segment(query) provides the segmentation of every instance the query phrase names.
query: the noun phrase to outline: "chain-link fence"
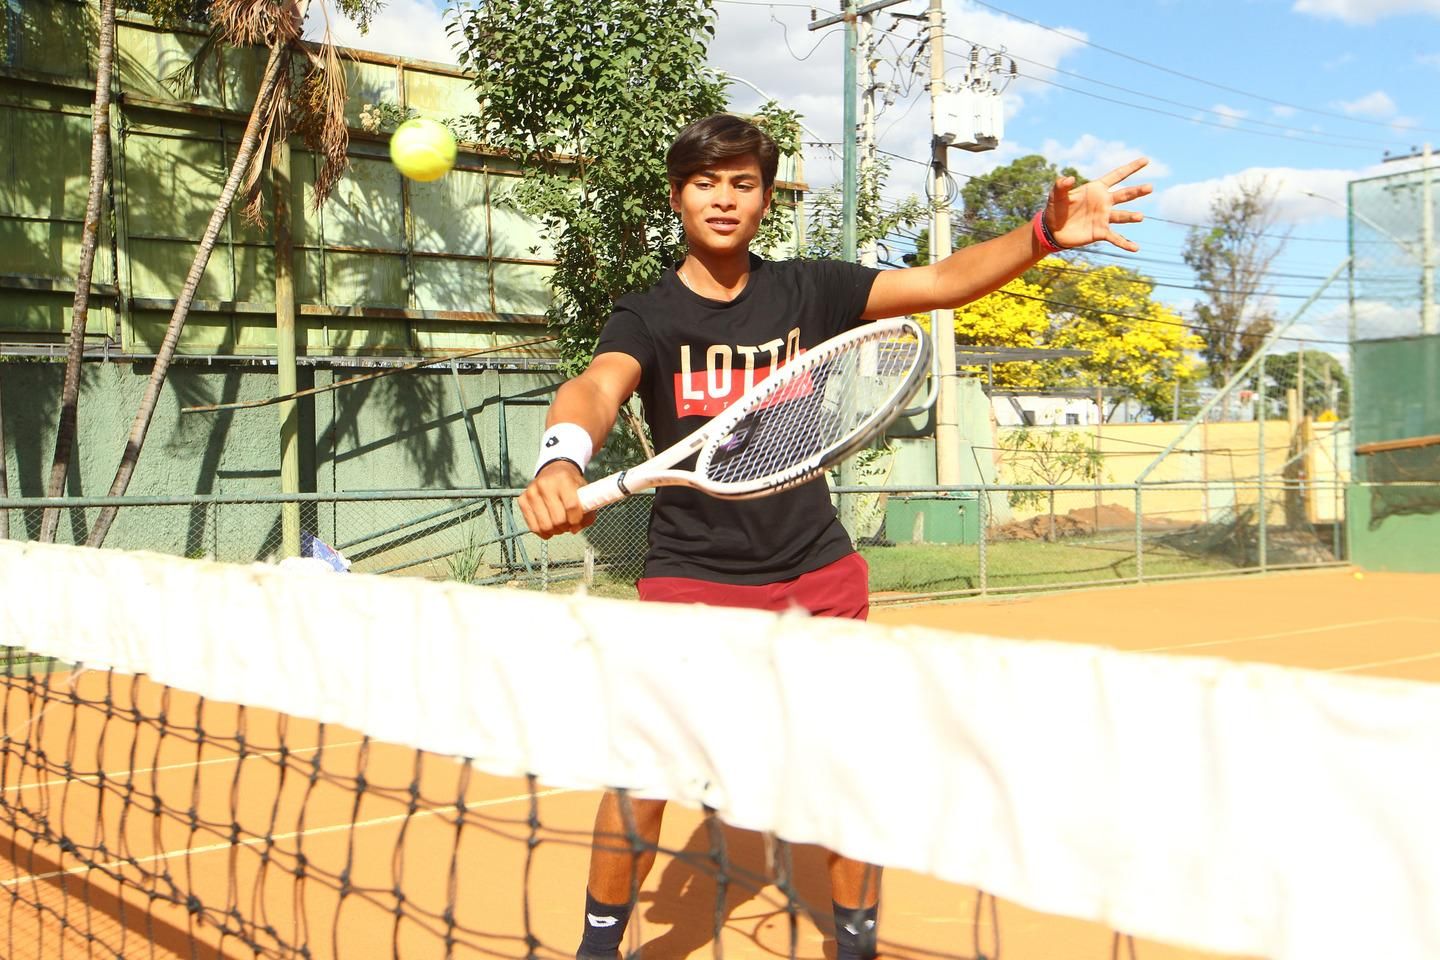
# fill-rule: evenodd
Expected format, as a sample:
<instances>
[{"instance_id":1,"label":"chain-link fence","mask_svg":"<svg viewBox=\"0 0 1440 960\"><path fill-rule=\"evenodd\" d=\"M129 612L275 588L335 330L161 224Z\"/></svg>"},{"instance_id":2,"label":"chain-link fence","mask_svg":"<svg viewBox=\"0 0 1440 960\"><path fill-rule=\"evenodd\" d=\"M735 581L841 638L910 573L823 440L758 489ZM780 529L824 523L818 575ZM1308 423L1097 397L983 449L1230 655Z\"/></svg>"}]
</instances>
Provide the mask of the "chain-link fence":
<instances>
[{"instance_id":1,"label":"chain-link fence","mask_svg":"<svg viewBox=\"0 0 1440 960\"><path fill-rule=\"evenodd\" d=\"M1351 338L1360 341L1440 333L1436 287L1435 223L1440 213L1440 194L1435 167L1428 156L1420 166L1349 183L1349 193Z\"/></svg>"},{"instance_id":2,"label":"chain-link fence","mask_svg":"<svg viewBox=\"0 0 1440 960\"><path fill-rule=\"evenodd\" d=\"M1337 502L1344 492L1340 485L1233 481L1223 490L1204 484L1099 485L1055 487L1013 486L890 489L878 495L884 500L883 524L859 538L860 549L870 563L872 590L877 597L960 596L1215 575L1337 563L1344 558L1343 529L1332 520L1316 520L1316 501ZM1046 506L1022 518L1005 519L1007 507L1039 500ZM1069 507L1081 498L1089 504Z\"/></svg>"},{"instance_id":3,"label":"chain-link fence","mask_svg":"<svg viewBox=\"0 0 1440 960\"><path fill-rule=\"evenodd\" d=\"M836 487L836 508L871 567L872 590L877 600L998 593L1330 564L1344 559L1342 490L1339 484L1229 480L1223 485L1178 483L1116 485L921 487ZM646 548L650 496L637 496L605 509L584 535L541 540L527 531L515 504L516 490L456 491L283 496L211 496L124 499L105 546L235 562L277 562L284 554L285 511L292 511L300 530L337 550L356 572L561 591L583 588L600 595L633 596ZM104 499L0 500L0 534L17 540L38 539L46 509L59 510L57 542L81 543Z\"/></svg>"}]
</instances>

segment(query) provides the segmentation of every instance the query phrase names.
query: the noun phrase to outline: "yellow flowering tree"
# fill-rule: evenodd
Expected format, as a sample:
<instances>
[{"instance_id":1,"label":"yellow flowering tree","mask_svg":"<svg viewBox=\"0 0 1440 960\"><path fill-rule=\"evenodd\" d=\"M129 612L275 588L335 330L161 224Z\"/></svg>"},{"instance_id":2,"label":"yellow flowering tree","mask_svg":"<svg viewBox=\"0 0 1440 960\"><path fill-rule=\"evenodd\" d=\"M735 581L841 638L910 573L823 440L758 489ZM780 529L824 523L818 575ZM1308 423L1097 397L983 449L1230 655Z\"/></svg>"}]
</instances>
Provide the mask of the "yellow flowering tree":
<instances>
[{"instance_id":1,"label":"yellow flowering tree","mask_svg":"<svg viewBox=\"0 0 1440 960\"><path fill-rule=\"evenodd\" d=\"M998 292L975 301L953 312L957 346L1026 347L1045 346L1051 323L1044 300L1046 290L1018 277ZM1001 389L1039 388L1046 384L1047 374L1043 364L1028 361L996 364L993 369L994 384ZM984 372L983 367L966 367L964 354L957 357L957 365L978 374Z\"/></svg>"},{"instance_id":2,"label":"yellow flowering tree","mask_svg":"<svg viewBox=\"0 0 1440 960\"><path fill-rule=\"evenodd\" d=\"M1060 348L1076 348L1088 351L1088 357L1055 360L1053 374L1067 386L1104 386L1108 392L1122 391L1145 405L1155 416L1164 417L1171 411L1176 388L1197 378L1199 371L1196 355L1205 346L1202 339L1188 330L1178 312L1153 299L1153 282L1141 275L1117 266L1093 266L1074 261L1050 273L1058 281L1050 287L1050 314L1052 323L1045 346Z\"/></svg>"}]
</instances>

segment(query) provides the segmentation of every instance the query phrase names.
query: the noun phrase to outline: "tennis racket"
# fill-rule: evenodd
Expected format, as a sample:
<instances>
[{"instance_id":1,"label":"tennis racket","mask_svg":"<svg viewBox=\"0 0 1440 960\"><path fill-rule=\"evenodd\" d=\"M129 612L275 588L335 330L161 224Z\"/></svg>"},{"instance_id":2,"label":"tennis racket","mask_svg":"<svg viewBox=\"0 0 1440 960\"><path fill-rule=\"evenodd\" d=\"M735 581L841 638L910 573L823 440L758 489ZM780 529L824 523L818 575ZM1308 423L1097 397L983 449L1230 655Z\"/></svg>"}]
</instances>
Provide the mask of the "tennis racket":
<instances>
[{"instance_id":1,"label":"tennis racket","mask_svg":"<svg viewBox=\"0 0 1440 960\"><path fill-rule=\"evenodd\" d=\"M894 420L928 374L929 342L920 326L907 318L864 324L812 348L748 390L726 410L687 437L641 464L591 483L576 491L580 504L588 512L645 489L669 485L685 485L724 499L747 499L776 493L809 481L870 442ZM680 466L694 456L692 467Z\"/></svg>"}]
</instances>

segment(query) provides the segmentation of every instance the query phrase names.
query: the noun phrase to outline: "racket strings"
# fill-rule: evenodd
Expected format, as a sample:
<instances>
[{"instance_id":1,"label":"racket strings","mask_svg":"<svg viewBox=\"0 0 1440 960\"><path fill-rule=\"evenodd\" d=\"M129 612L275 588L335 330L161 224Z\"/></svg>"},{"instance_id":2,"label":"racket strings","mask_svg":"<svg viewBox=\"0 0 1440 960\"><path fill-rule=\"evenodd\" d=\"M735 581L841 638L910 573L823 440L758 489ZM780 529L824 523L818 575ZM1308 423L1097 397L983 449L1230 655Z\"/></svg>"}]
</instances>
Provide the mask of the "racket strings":
<instances>
[{"instance_id":1,"label":"racket strings","mask_svg":"<svg viewBox=\"0 0 1440 960\"><path fill-rule=\"evenodd\" d=\"M840 449L890 407L907 384L923 350L916 337L857 343L853 349L837 352L791 375L759 406L716 443L708 461L703 464L705 478L716 483L741 483L781 474L821 458L815 469L823 467L826 452Z\"/></svg>"}]
</instances>

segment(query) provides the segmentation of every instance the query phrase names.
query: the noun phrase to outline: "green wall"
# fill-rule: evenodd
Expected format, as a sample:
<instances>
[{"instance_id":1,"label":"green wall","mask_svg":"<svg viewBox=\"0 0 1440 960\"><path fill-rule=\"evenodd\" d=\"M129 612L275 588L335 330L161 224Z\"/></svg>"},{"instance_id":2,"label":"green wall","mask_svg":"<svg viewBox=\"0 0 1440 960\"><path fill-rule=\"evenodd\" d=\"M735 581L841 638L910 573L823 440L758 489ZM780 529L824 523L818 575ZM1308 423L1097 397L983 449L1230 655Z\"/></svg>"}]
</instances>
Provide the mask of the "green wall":
<instances>
[{"instance_id":1,"label":"green wall","mask_svg":"<svg viewBox=\"0 0 1440 960\"><path fill-rule=\"evenodd\" d=\"M528 479L549 399L559 378L555 372L473 369L458 374L459 400L455 373L435 369L399 373L301 400L302 490L320 493L353 493L393 490L439 491L524 485ZM268 399L276 394L274 367L235 363L173 365L128 494L137 497L170 497L197 494L275 494L279 492L278 414L275 405L213 413L181 413L181 407ZM132 507L121 511L107 545L236 560L262 559L275 551L279 507L253 505ZM148 376L148 364L92 363L83 367L77 441L67 495L102 496L107 491ZM11 497L42 497L54 446L54 422L64 373L60 363L0 362L0 414L3 418L7 478ZM331 543L348 543L378 530L401 525L454 502L407 500L306 507L306 525ZM321 387L374 369L302 367L301 387ZM83 539L89 514L69 511L57 538L67 543ZM38 511L21 518L11 514L11 537L30 538L38 531ZM372 547L424 540L417 527L368 544ZM495 518L486 512L480 526L493 533ZM478 456L467 425L467 411L479 443Z\"/></svg>"},{"instance_id":2,"label":"green wall","mask_svg":"<svg viewBox=\"0 0 1440 960\"><path fill-rule=\"evenodd\" d=\"M1440 573L1440 445L1356 456L1354 477L1364 485L1352 487L1348 496L1351 560L1370 569ZM1440 335L1353 343L1354 370L1354 437L1356 445L1440 435Z\"/></svg>"}]
</instances>

